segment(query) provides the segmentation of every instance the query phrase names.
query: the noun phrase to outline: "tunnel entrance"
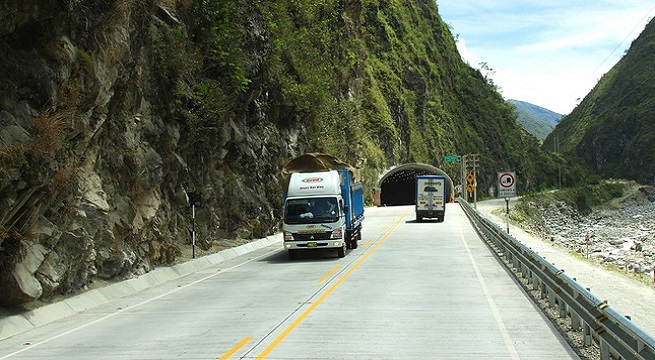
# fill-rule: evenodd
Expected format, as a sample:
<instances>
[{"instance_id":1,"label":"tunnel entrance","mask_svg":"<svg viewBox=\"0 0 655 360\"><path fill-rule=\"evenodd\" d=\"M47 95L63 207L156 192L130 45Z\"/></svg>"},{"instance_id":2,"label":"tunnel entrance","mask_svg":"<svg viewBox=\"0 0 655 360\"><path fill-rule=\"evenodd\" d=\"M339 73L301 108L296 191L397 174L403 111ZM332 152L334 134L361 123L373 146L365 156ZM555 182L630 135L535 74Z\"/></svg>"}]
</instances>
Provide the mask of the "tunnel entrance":
<instances>
[{"instance_id":1,"label":"tunnel entrance","mask_svg":"<svg viewBox=\"0 0 655 360\"><path fill-rule=\"evenodd\" d=\"M416 176L421 175L442 175L447 177L447 183L446 198L449 198L453 190L453 183L451 179L443 170L427 164L415 163L408 163L392 169L382 176L378 183L378 189L379 193L376 197L380 202L374 205L383 206L414 205L416 196L415 181Z\"/></svg>"}]
</instances>

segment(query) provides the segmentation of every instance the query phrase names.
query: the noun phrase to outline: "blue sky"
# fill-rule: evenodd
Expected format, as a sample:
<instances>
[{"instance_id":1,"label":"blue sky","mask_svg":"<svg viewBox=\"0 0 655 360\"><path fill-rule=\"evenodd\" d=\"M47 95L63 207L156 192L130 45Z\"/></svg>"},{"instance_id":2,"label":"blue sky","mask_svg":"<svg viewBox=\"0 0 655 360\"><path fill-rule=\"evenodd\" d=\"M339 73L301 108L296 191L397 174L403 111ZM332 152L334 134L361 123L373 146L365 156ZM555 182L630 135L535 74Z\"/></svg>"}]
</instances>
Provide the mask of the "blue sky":
<instances>
[{"instance_id":1,"label":"blue sky","mask_svg":"<svg viewBox=\"0 0 655 360\"><path fill-rule=\"evenodd\" d=\"M632 42L643 30L645 25L655 14L655 1L633 0L436 0L442 20L449 25L453 34L458 40L458 48L461 55L471 66L479 68L479 63L484 62L495 71L489 75L505 98L526 101L562 114L569 114L606 72L619 61Z\"/></svg>"}]
</instances>

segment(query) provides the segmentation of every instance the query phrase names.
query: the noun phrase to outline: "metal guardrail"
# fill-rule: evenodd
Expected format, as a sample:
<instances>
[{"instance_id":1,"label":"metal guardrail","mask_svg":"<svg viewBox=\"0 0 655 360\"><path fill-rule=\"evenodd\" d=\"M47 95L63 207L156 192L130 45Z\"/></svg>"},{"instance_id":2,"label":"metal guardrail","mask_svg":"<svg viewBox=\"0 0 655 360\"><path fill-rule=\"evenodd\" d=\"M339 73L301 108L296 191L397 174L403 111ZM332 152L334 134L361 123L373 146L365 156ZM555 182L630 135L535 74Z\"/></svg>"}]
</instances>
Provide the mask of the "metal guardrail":
<instances>
[{"instance_id":1,"label":"metal guardrail","mask_svg":"<svg viewBox=\"0 0 655 360\"><path fill-rule=\"evenodd\" d=\"M605 302L600 300L589 291L545 259L517 240L497 225L479 214L469 203L462 199L457 199L480 236L496 249L498 256L504 257L506 264L517 279L541 294L542 299L547 299L551 308L558 307L560 318L570 318L572 330L582 330L584 337L584 346L589 346L595 340L600 348L600 359L655 359L655 339L611 307Z\"/></svg>"}]
</instances>

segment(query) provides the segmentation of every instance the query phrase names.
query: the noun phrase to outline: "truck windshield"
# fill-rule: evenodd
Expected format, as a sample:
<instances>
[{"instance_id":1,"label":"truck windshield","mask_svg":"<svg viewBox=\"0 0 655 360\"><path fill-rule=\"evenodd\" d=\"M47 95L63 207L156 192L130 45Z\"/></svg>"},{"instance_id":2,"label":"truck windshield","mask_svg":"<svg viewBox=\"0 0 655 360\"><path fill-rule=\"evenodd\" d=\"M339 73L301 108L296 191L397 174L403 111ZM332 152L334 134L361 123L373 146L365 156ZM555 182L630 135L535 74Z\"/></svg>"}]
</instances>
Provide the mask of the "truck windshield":
<instances>
[{"instance_id":1,"label":"truck windshield","mask_svg":"<svg viewBox=\"0 0 655 360\"><path fill-rule=\"evenodd\" d=\"M338 221L339 213L337 203L337 199L333 197L327 197L323 198L297 199L290 199L286 201L284 212L284 221L288 224L306 224L329 223Z\"/></svg>"}]
</instances>

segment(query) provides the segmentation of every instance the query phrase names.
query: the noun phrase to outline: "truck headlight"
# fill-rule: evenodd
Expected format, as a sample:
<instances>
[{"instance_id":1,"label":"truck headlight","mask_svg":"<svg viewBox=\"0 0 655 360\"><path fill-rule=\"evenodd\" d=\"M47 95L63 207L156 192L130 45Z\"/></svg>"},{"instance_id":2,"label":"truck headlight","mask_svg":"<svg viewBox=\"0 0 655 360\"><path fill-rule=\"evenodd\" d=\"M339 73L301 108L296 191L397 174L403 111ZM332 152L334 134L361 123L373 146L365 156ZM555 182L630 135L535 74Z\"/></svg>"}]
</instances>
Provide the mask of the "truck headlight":
<instances>
[{"instance_id":1,"label":"truck headlight","mask_svg":"<svg viewBox=\"0 0 655 360\"><path fill-rule=\"evenodd\" d=\"M333 231L330 238L333 239L339 239L343 238L343 232L341 228L340 228Z\"/></svg>"}]
</instances>

